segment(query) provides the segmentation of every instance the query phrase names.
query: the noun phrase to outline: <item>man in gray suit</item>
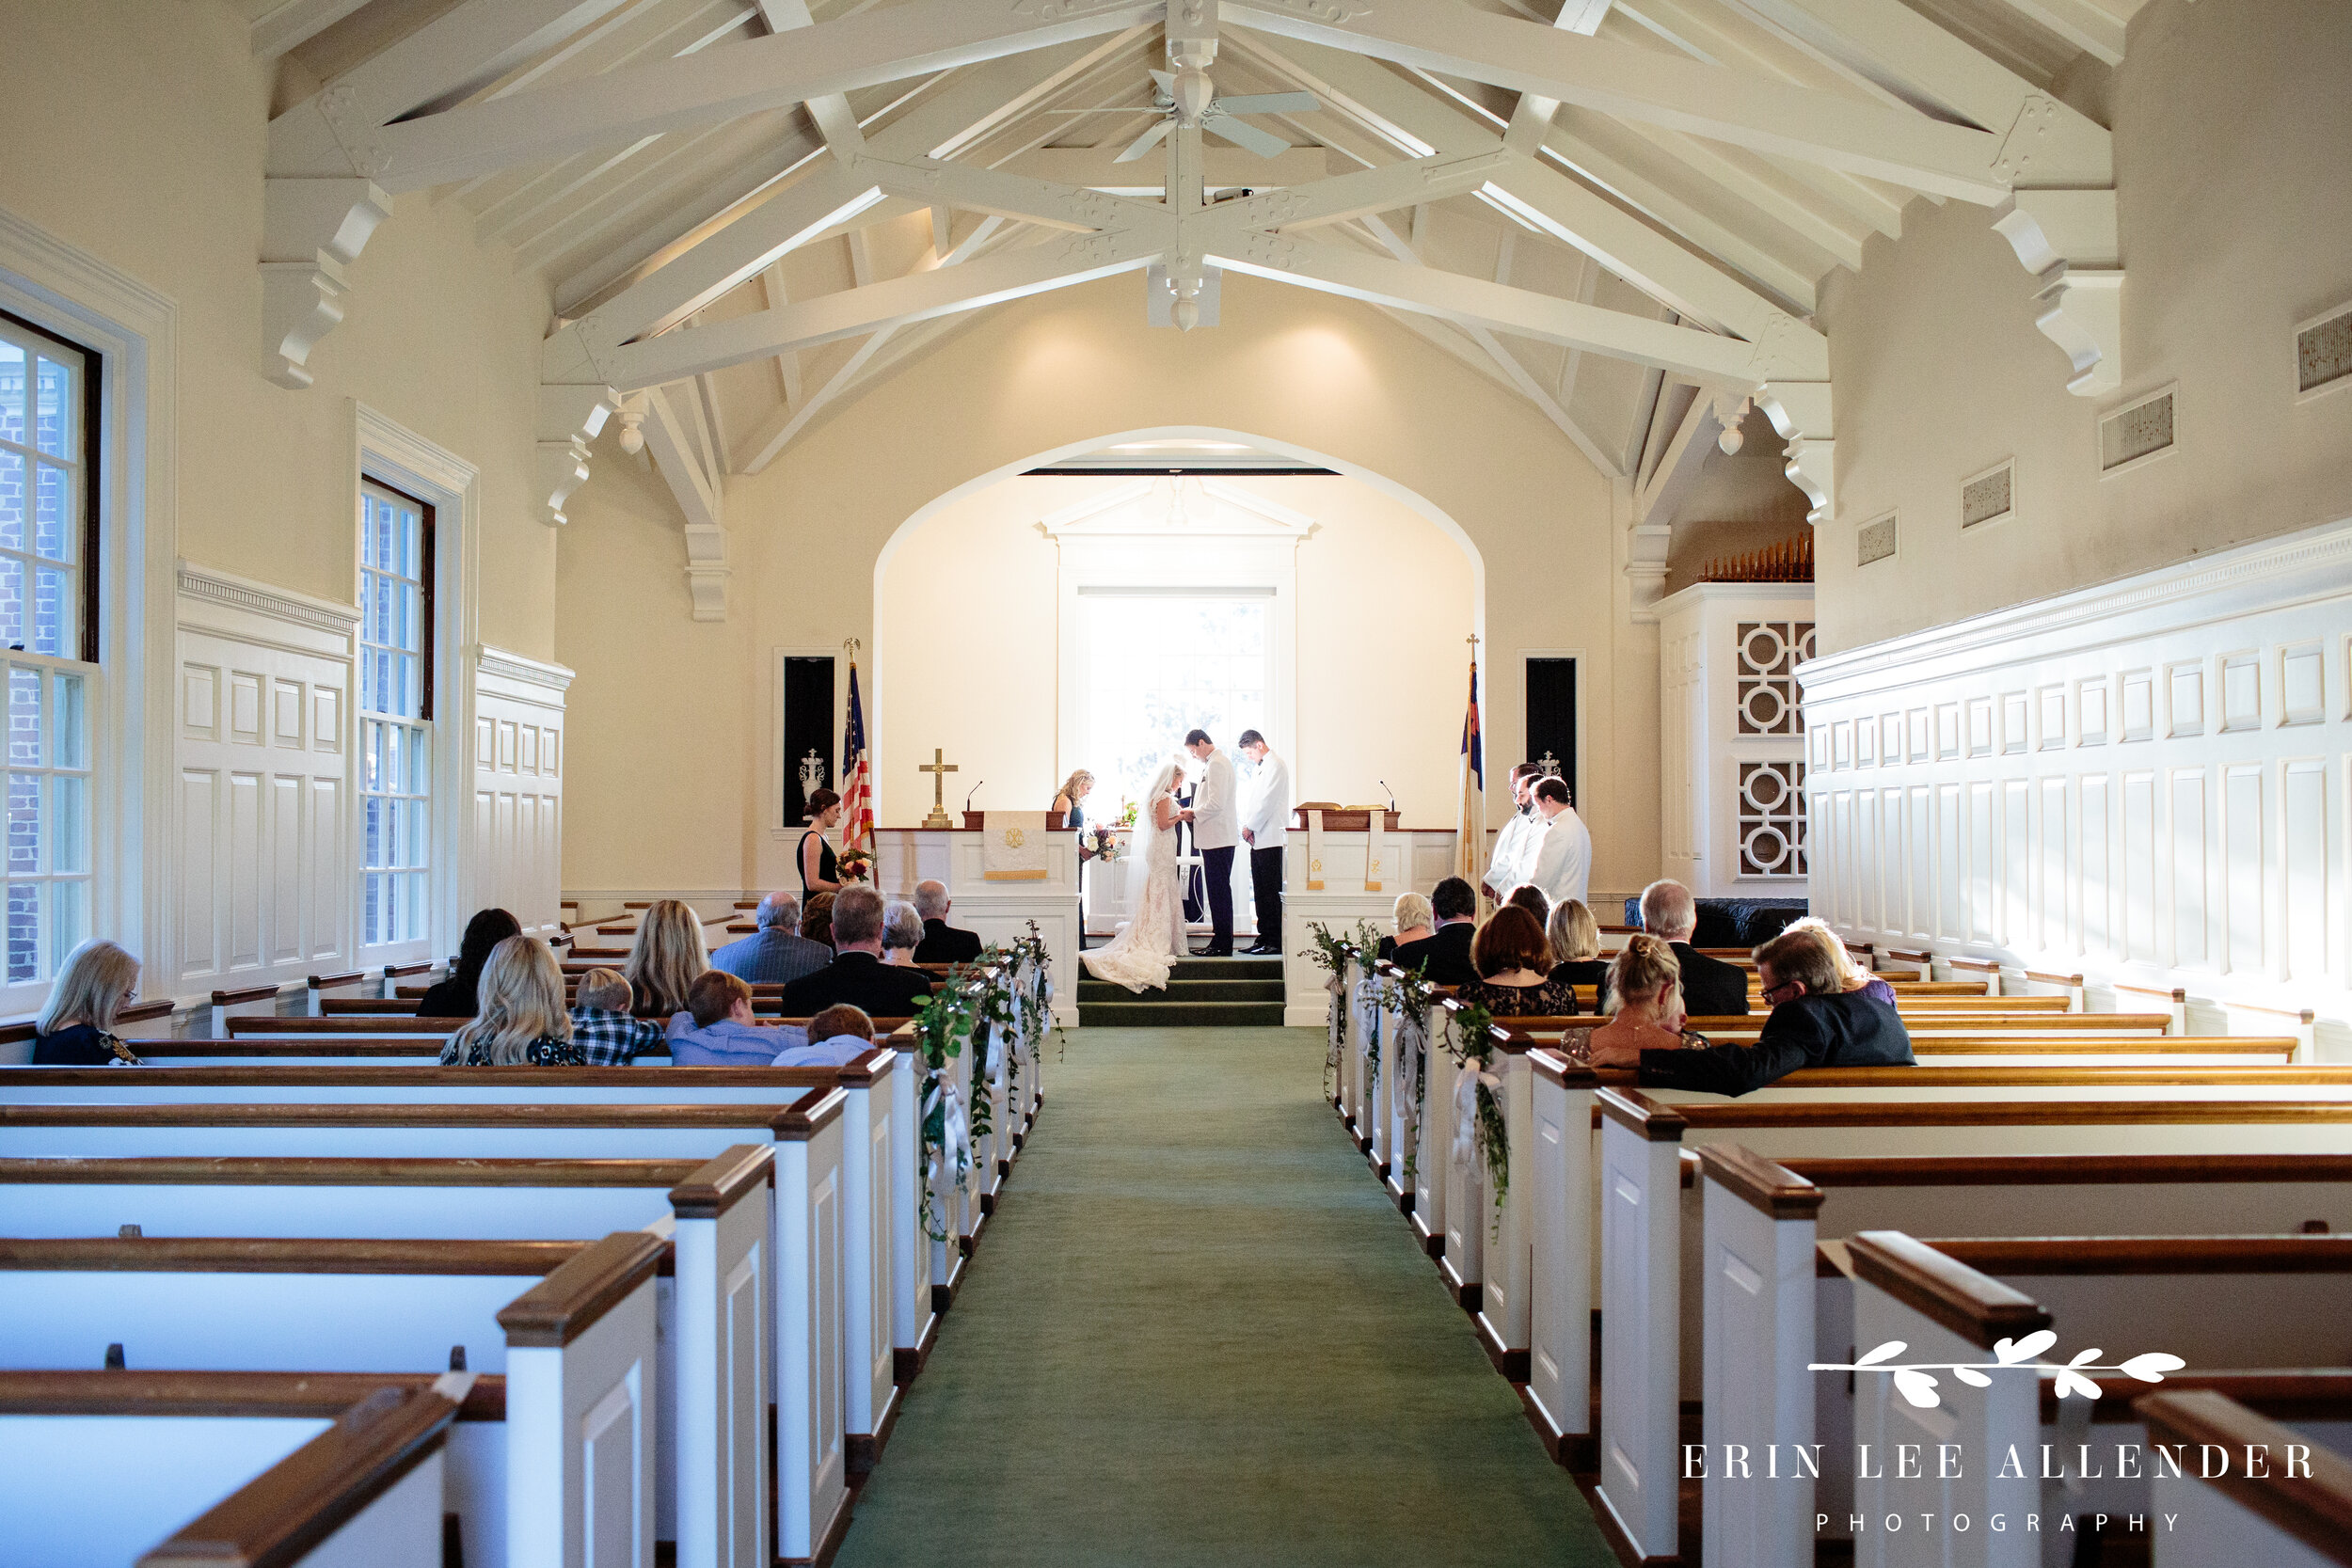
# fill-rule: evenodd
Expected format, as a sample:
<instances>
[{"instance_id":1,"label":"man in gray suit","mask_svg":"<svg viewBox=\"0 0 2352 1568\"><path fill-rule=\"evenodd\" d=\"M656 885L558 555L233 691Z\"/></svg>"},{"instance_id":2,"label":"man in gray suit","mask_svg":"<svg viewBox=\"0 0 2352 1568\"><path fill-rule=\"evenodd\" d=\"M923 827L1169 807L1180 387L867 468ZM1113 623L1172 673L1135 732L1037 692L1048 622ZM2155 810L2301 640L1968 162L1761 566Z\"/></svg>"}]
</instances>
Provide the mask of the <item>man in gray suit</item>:
<instances>
[{"instance_id":1,"label":"man in gray suit","mask_svg":"<svg viewBox=\"0 0 2352 1568\"><path fill-rule=\"evenodd\" d=\"M1194 825L1194 843L1201 853L1213 929L1212 941L1202 957L1229 957L1232 955L1232 867L1235 848L1240 839L1234 768L1229 756L1217 750L1205 731L1196 728L1187 734L1184 750L1203 765L1192 806L1180 815Z\"/></svg>"},{"instance_id":2,"label":"man in gray suit","mask_svg":"<svg viewBox=\"0 0 2352 1568\"><path fill-rule=\"evenodd\" d=\"M723 946L711 955L711 967L729 973L750 984L785 984L818 971L833 961L833 950L820 942L805 939L799 934L802 911L797 895L780 890L763 897L756 913L757 932Z\"/></svg>"}]
</instances>

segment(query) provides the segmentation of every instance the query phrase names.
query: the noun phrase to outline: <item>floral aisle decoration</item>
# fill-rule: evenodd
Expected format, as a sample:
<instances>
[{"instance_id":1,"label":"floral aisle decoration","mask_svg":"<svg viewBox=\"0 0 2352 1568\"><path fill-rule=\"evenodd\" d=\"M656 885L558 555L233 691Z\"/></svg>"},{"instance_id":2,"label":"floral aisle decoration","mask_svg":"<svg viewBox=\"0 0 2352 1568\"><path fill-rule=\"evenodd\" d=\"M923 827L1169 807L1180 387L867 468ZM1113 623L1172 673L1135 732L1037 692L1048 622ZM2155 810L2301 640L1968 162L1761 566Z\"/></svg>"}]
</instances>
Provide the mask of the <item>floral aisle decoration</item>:
<instances>
[{"instance_id":1,"label":"floral aisle decoration","mask_svg":"<svg viewBox=\"0 0 2352 1568\"><path fill-rule=\"evenodd\" d=\"M1484 1164L1490 1202L1489 1231L1498 1233L1502 1208L1508 1190L1508 1131L1498 1094L1501 1079L1492 1070L1494 1043L1491 1014L1484 1007L1465 1004L1453 1010L1447 1048L1462 1069L1456 1083L1454 1136L1452 1153L1457 1167L1469 1168L1473 1161Z\"/></svg>"},{"instance_id":2,"label":"floral aisle decoration","mask_svg":"<svg viewBox=\"0 0 2352 1568\"><path fill-rule=\"evenodd\" d=\"M1345 1021L1345 974L1355 953L1347 939L1319 921L1308 923L1311 946L1299 954L1326 974L1325 986L1329 994L1327 1055L1324 1073L1324 1096L1329 1100L1336 1092L1338 1072L1343 1046Z\"/></svg>"},{"instance_id":3,"label":"floral aisle decoration","mask_svg":"<svg viewBox=\"0 0 2352 1568\"><path fill-rule=\"evenodd\" d=\"M1426 962L1409 973L1384 978L1379 1006L1395 1011L1400 1019L1395 1044L1394 1067L1400 1090L1409 1082L1409 1090L1400 1096L1405 1115L1399 1131L1402 1160L1401 1184L1409 1192L1417 1179L1419 1136L1426 1093L1428 1011L1434 996L1424 978Z\"/></svg>"},{"instance_id":4,"label":"floral aisle decoration","mask_svg":"<svg viewBox=\"0 0 2352 1568\"><path fill-rule=\"evenodd\" d=\"M935 1243L949 1240L936 1209L931 1170L951 1171L959 1190L968 1190L973 1131L949 1065L964 1056L973 1037L977 1013L971 988L952 976L950 982L936 988L914 1018L924 1071L920 1093L920 1169L915 1173L925 1231Z\"/></svg>"},{"instance_id":5,"label":"floral aisle decoration","mask_svg":"<svg viewBox=\"0 0 2352 1568\"><path fill-rule=\"evenodd\" d=\"M1359 977L1351 1001L1360 1017L1366 1049L1368 1099L1375 1092L1381 1065L1380 1005L1381 991L1377 971L1379 933L1370 921L1359 921L1349 949Z\"/></svg>"}]
</instances>

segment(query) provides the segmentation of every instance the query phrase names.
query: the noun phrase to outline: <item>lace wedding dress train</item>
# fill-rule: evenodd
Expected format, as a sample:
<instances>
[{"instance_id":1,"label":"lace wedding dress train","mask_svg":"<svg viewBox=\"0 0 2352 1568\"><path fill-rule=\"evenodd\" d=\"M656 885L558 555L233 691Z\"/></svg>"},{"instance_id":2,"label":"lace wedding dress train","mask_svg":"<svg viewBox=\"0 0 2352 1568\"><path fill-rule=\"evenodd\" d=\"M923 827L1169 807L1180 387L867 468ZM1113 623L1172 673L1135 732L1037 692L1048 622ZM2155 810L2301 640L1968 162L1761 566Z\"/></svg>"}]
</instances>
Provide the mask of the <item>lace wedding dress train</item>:
<instances>
[{"instance_id":1,"label":"lace wedding dress train","mask_svg":"<svg viewBox=\"0 0 2352 1568\"><path fill-rule=\"evenodd\" d=\"M1093 978L1117 983L1134 992L1166 988L1173 961L1184 954L1184 927L1177 858L1177 833L1154 827L1144 848L1146 877L1144 889L1128 925L1108 945L1081 954L1083 965ZM1156 811L1160 797L1155 795L1152 808Z\"/></svg>"}]
</instances>

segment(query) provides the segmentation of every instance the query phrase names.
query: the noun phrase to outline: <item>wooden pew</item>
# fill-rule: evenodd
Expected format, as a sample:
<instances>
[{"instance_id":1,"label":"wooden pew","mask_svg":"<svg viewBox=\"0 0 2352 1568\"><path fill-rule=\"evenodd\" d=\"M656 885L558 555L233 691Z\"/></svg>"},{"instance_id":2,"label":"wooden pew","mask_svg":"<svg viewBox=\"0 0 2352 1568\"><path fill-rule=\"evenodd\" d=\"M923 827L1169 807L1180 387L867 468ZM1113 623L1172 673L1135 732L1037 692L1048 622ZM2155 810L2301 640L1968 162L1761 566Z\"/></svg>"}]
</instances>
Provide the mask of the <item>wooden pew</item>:
<instances>
[{"instance_id":1,"label":"wooden pew","mask_svg":"<svg viewBox=\"0 0 2352 1568\"><path fill-rule=\"evenodd\" d=\"M774 1144L779 1182L775 1224L778 1257L804 1259L844 1298L838 1368L810 1371L812 1387L846 1386L844 1416L863 1459L887 1432L898 1385L913 1377L937 1331L935 1253L922 1242L919 1196L898 1175L919 1167L914 1074L895 1045L881 1045L842 1069L575 1069L306 1068L153 1069L134 1076L103 1069L20 1069L0 1079L0 1154L310 1155L639 1158L716 1153L761 1129ZM813 1345L782 1323L777 1366L806 1365L816 1349L786 1354L785 1344ZM134 1107L177 1114L140 1120L121 1115Z\"/></svg>"},{"instance_id":2,"label":"wooden pew","mask_svg":"<svg viewBox=\"0 0 2352 1568\"><path fill-rule=\"evenodd\" d=\"M464 1526L467 1499L450 1484L473 1434L504 1426L504 1379L468 1372L408 1374L104 1371L0 1371L0 1501L11 1563L20 1568L80 1568L92 1563L369 1563L421 1568L442 1563L445 1513Z\"/></svg>"},{"instance_id":3,"label":"wooden pew","mask_svg":"<svg viewBox=\"0 0 2352 1568\"><path fill-rule=\"evenodd\" d=\"M1601 1402L1600 1454L1614 1445L1632 1459L1614 1488L1603 1466L1603 1520L1647 1556L1674 1551L1676 1498L1671 1485L1644 1491L1633 1476L1673 1477L1682 1366L1680 1144L1740 1142L1769 1157L1970 1154L1991 1134L2029 1152L2334 1152L2352 1128L2352 1102L2345 1100L1992 1099L1962 1083L1945 1099L1806 1099L1795 1074L1778 1098L1673 1104L1640 1091L1605 1088L1600 1076L1549 1051L1530 1053L1536 1191L1574 1194L1586 1155L1574 1134L1589 1124L1596 1101L1605 1112L1598 1165L1586 1167L1585 1204L1564 1200L1530 1214L1530 1414L1556 1451L1575 1450L1589 1434L1588 1346L1581 1317L1556 1304L1589 1302L1597 1267L1605 1318L1616 1324ZM1891 1069L1893 1075L1972 1074L1985 1069ZM1899 1088L1864 1086L1848 1094L1897 1094ZM2069 1094L2061 1082L2043 1086L2045 1094Z\"/></svg>"},{"instance_id":4,"label":"wooden pew","mask_svg":"<svg viewBox=\"0 0 2352 1568\"><path fill-rule=\"evenodd\" d=\"M2292 1417L2273 1418L2221 1390L2191 1388L2143 1396L2135 1406L2152 1443L2178 1445L2201 1455L2209 1444L2234 1455L2261 1449L2280 1456L2300 1440L2311 1444L2306 1473L2291 1475L2283 1465L2266 1466L2267 1474L2251 1477L2242 1465L2209 1481L2201 1467L2160 1475L2151 1482L2151 1507L2170 1524L2154 1541L2153 1568L2232 1568L2257 1562L2271 1568L2322 1568L2352 1564L2352 1398L2298 1401Z\"/></svg>"},{"instance_id":5,"label":"wooden pew","mask_svg":"<svg viewBox=\"0 0 2352 1568\"><path fill-rule=\"evenodd\" d=\"M1905 1361L1985 1363L1995 1340L2047 1327L2058 1339L2041 1363L2062 1366L2084 1347L2105 1346L2099 1364L2157 1350L2185 1358L2191 1367L2294 1368L2325 1365L2344 1353L2343 1305L2352 1265L2352 1236L2085 1237L1925 1242L1890 1230L1857 1235L1844 1249L1852 1278L1853 1342L1864 1347L1906 1338ZM1894 1512L2042 1513L2045 1530L2053 1513L2147 1512L2152 1505L2148 1476L2094 1475L2072 1454L2061 1483L1978 1466L1960 1481L1856 1476L1853 1511L1872 1519ZM2023 1370L1994 1370L1981 1389L1947 1378L1937 1387L1940 1438L1976 1453L2035 1452L2047 1441L2062 1454L2086 1433L2090 1401L2058 1401L2056 1426L2045 1427L2034 1375ZM1855 1441L1883 1444L1919 1428L1887 1376L1863 1372L1853 1400ZM1971 1532L1947 1536L1945 1560L1960 1568L2000 1561L1995 1536Z\"/></svg>"},{"instance_id":6,"label":"wooden pew","mask_svg":"<svg viewBox=\"0 0 2352 1568\"><path fill-rule=\"evenodd\" d=\"M2059 1214L2070 1231L2170 1235L2294 1230L2299 1225L2352 1227L2352 1155L2010 1155L1935 1158L1766 1160L1736 1143L1699 1149L1700 1180L1682 1191L1682 1395L1704 1400L1707 1443L1795 1441L1794 1433L1819 1432L1828 1452L1851 1453L1851 1416L1841 1394L1792 1370L1817 1360L1835 1360L1852 1337L1851 1290L1834 1270L1816 1271L1813 1259L1863 1231L1965 1229L1979 1236L2032 1235ZM1776 1541L1782 1557L1810 1554L1817 1509L1846 1519L1852 1500L1842 1476L1825 1477L1818 1505L1710 1472L1706 1486L1705 1543ZM1768 1368L1754 1353L1759 1342L1775 1347Z\"/></svg>"},{"instance_id":7,"label":"wooden pew","mask_svg":"<svg viewBox=\"0 0 2352 1568\"><path fill-rule=\"evenodd\" d=\"M656 1513L641 1500L657 1496L662 1455L651 1430L660 1393L656 1328L656 1273L671 1248L646 1232L627 1231L593 1243L201 1239L0 1239L0 1340L25 1370L89 1369L110 1340L124 1345L126 1357L184 1370L375 1372L436 1370L462 1344L469 1369L506 1374L503 1542L469 1543L469 1560L505 1561L521 1543L579 1552L582 1522L619 1520L630 1559L651 1560Z\"/></svg>"}]
</instances>

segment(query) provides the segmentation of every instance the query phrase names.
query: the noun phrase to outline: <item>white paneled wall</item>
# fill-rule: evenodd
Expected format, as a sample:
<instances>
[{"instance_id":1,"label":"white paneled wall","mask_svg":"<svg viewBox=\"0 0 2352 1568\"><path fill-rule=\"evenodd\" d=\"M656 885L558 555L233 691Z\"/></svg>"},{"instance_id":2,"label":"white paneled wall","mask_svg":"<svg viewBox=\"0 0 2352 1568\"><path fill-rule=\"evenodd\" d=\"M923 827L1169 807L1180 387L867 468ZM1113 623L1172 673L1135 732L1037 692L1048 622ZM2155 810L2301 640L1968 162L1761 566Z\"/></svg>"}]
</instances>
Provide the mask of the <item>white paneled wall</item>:
<instances>
[{"instance_id":1,"label":"white paneled wall","mask_svg":"<svg viewBox=\"0 0 2352 1568\"><path fill-rule=\"evenodd\" d=\"M2264 1020L2245 1007L2317 1010L2323 1057L2345 1060L2352 1006L2352 862L2347 861L2352 755L2352 520L2192 560L2159 571L1819 659L1804 668L1814 908L1853 937L2090 975L2094 991L2112 983L2185 990L2209 1019L2251 1033Z\"/></svg>"},{"instance_id":2,"label":"white paneled wall","mask_svg":"<svg viewBox=\"0 0 2352 1568\"><path fill-rule=\"evenodd\" d=\"M177 994L288 980L340 967L352 946L355 877L348 703L355 610L183 565L180 568L173 888L176 960L167 971Z\"/></svg>"},{"instance_id":3,"label":"white paneled wall","mask_svg":"<svg viewBox=\"0 0 2352 1568\"><path fill-rule=\"evenodd\" d=\"M1705 896L1790 897L1804 893L1804 741L1793 670L1812 647L1813 589L1803 583L1699 583L1660 601L1662 873Z\"/></svg>"},{"instance_id":4,"label":"white paneled wall","mask_svg":"<svg viewBox=\"0 0 2352 1568\"><path fill-rule=\"evenodd\" d=\"M477 907L501 906L516 916L526 932L552 936L559 928L564 694L573 672L485 646L476 660L472 757L472 902Z\"/></svg>"}]
</instances>

